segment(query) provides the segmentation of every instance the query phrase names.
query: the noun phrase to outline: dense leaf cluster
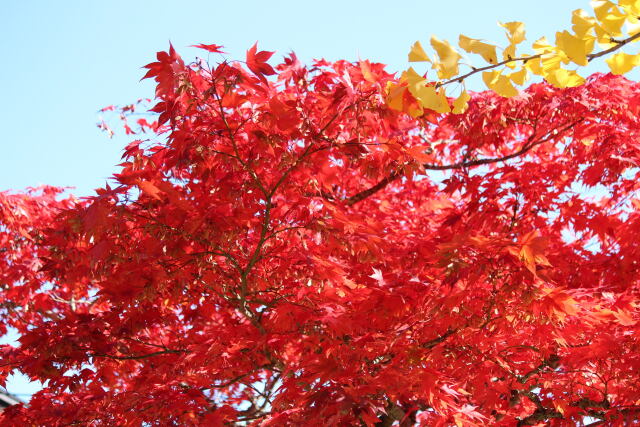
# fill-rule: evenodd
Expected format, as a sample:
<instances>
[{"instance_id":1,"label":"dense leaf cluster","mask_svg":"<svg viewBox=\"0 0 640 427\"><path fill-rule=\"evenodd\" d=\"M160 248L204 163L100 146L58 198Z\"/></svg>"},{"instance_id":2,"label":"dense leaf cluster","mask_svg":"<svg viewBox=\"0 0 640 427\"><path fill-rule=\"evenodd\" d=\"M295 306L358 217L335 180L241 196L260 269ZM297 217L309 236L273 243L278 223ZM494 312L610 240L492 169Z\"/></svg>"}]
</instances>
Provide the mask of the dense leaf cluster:
<instances>
[{"instance_id":1,"label":"dense leaf cluster","mask_svg":"<svg viewBox=\"0 0 640 427\"><path fill-rule=\"evenodd\" d=\"M0 415L3 425L327 425L532 425L574 425L587 419L621 425L638 417L640 357L638 335L640 232L637 168L640 157L640 85L612 75L594 75L581 87L562 89L539 83L510 99L488 92L471 94L468 110L458 115L428 112L412 117L387 106L388 86L399 82L379 64L319 61L306 68L292 54L274 68L267 63L270 52L249 50L246 63L186 64L173 49L159 54L146 76L157 81L157 123L142 122L141 136L156 136L128 144L114 182L86 200L57 200L54 188L26 194L0 193L0 328L14 327L21 335L19 347L2 346L2 376L16 369L46 384L27 406L14 406ZM200 46L217 52L219 45Z\"/></svg>"}]
</instances>

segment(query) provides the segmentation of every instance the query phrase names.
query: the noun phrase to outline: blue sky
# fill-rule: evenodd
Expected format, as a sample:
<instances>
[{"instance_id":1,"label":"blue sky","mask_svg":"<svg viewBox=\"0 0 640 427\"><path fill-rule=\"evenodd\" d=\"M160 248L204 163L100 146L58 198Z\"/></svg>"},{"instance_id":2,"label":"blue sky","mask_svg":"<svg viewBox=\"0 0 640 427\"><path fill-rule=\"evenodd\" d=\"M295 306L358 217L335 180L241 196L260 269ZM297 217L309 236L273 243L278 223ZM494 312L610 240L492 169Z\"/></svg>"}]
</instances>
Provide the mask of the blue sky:
<instances>
[{"instance_id":1,"label":"blue sky","mask_svg":"<svg viewBox=\"0 0 640 427\"><path fill-rule=\"evenodd\" d=\"M588 0L526 0L392 1L326 0L321 2L295 1L135 1L32 1L5 1L0 4L0 50L4 55L0 78L4 84L0 106L0 191L44 184L75 187L74 193L81 196L90 194L116 171L122 149L129 139L120 132L111 140L97 129L98 109L111 104L125 104L153 94L151 82L139 82L144 73L140 67L154 60L156 51L167 49L170 40L184 58L189 60L205 52L187 46L199 43L223 44L231 59L244 59L244 52L257 40L261 49L277 51L274 61L292 50L306 63L315 58L356 60L360 58L388 64L391 71L406 69L406 54L415 40L422 40L426 47L431 34L456 42L460 33L505 44L503 29L497 26L497 20L526 22L529 43L543 35L553 40L556 30L570 28L571 11L578 8L589 10ZM38 389L19 378L8 384L9 391L25 395ZM604 71L603 63L595 66Z\"/></svg>"}]
</instances>

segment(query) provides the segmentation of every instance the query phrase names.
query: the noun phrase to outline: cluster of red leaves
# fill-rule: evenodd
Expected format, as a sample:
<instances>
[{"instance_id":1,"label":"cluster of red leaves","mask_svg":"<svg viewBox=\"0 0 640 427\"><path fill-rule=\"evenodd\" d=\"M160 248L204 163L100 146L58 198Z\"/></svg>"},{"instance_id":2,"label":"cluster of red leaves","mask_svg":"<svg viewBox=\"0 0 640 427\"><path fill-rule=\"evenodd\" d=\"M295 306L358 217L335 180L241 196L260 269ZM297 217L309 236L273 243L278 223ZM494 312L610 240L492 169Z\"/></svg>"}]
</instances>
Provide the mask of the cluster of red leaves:
<instances>
[{"instance_id":1,"label":"cluster of red leaves","mask_svg":"<svg viewBox=\"0 0 640 427\"><path fill-rule=\"evenodd\" d=\"M14 406L0 415L3 425L220 425L250 423L262 425L461 425L574 425L587 419L621 425L640 416L638 272L640 259L637 166L640 159L640 85L619 77L596 75L580 88L560 89L538 83L511 100L489 93L475 93L465 114L429 115L414 119L385 105L388 83L396 80L380 64L318 61L311 67L302 66L293 54L273 68L265 62L272 56L253 47L248 53L246 69L239 63L185 64L173 49L159 54L146 76L157 80L157 141L135 141L128 146L114 185L81 202L57 202L51 188L42 195L1 195L0 261L2 327L13 326L21 335L19 347L2 347L4 376L14 368L46 384L27 406Z\"/></svg>"}]
</instances>

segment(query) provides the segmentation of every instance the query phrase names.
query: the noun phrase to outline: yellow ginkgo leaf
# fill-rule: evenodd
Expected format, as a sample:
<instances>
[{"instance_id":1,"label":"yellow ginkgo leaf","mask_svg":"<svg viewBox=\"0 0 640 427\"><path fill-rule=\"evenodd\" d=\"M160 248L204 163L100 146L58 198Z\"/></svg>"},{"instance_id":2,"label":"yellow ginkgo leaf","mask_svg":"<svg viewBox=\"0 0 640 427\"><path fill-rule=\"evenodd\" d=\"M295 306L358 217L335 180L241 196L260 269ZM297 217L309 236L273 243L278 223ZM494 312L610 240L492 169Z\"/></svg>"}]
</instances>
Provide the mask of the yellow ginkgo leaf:
<instances>
[{"instance_id":1,"label":"yellow ginkgo leaf","mask_svg":"<svg viewBox=\"0 0 640 427\"><path fill-rule=\"evenodd\" d=\"M459 96L454 100L452 112L456 114L460 114L466 111L470 97L466 90L463 90Z\"/></svg>"},{"instance_id":2,"label":"yellow ginkgo leaf","mask_svg":"<svg viewBox=\"0 0 640 427\"><path fill-rule=\"evenodd\" d=\"M420 88L423 87L426 82L426 79L415 71L411 66L403 75L407 82L407 87L409 91L414 97L418 98Z\"/></svg>"},{"instance_id":3,"label":"yellow ginkgo leaf","mask_svg":"<svg viewBox=\"0 0 640 427\"><path fill-rule=\"evenodd\" d=\"M503 51L503 60L507 61L512 59L516 57L516 45L512 44L508 45ZM515 62L507 62L505 65L510 68L515 68L516 65Z\"/></svg>"},{"instance_id":4,"label":"yellow ginkgo leaf","mask_svg":"<svg viewBox=\"0 0 640 427\"><path fill-rule=\"evenodd\" d=\"M459 71L458 64L461 57L459 53L451 46L449 42L438 39L436 36L431 36L431 44L438 56L439 62L434 64L434 66L437 70L439 79L448 79L458 74Z\"/></svg>"},{"instance_id":5,"label":"yellow ginkgo leaf","mask_svg":"<svg viewBox=\"0 0 640 427\"><path fill-rule=\"evenodd\" d=\"M524 23L520 22L514 22L500 23L499 21L499 25L506 29L508 38L511 44L516 45L524 41L525 39L525 28Z\"/></svg>"},{"instance_id":6,"label":"yellow ginkgo leaf","mask_svg":"<svg viewBox=\"0 0 640 427\"><path fill-rule=\"evenodd\" d=\"M628 72L640 63L640 57L637 55L631 55L626 53L617 53L607 58L606 62L609 66L612 73L619 75L625 74Z\"/></svg>"},{"instance_id":7,"label":"yellow ginkgo leaf","mask_svg":"<svg viewBox=\"0 0 640 427\"><path fill-rule=\"evenodd\" d=\"M416 84L416 83L420 83L426 80L425 78L416 72L413 68L414 67L411 67L403 73L402 77L407 80L409 86L412 86Z\"/></svg>"},{"instance_id":8,"label":"yellow ginkgo leaf","mask_svg":"<svg viewBox=\"0 0 640 427\"><path fill-rule=\"evenodd\" d=\"M414 118L420 117L424 114L424 110L420 104L414 103L414 104L409 106L407 111L410 116Z\"/></svg>"},{"instance_id":9,"label":"yellow ginkgo leaf","mask_svg":"<svg viewBox=\"0 0 640 427\"><path fill-rule=\"evenodd\" d=\"M607 32L609 36L618 37L622 36L621 30L623 25L627 18L625 14L619 10L617 6L608 0L592 0L591 4L594 10L597 19L603 29Z\"/></svg>"},{"instance_id":10,"label":"yellow ginkgo leaf","mask_svg":"<svg viewBox=\"0 0 640 427\"><path fill-rule=\"evenodd\" d=\"M421 45L420 41L416 41L412 47L408 55L408 62L432 62L428 56Z\"/></svg>"},{"instance_id":11,"label":"yellow ginkgo leaf","mask_svg":"<svg viewBox=\"0 0 640 427\"><path fill-rule=\"evenodd\" d=\"M561 50L575 63L582 66L586 66L588 63L587 55L592 52L596 38L592 36L584 36L584 38L580 38L566 31L556 33L556 45Z\"/></svg>"},{"instance_id":12,"label":"yellow ginkgo leaf","mask_svg":"<svg viewBox=\"0 0 640 427\"><path fill-rule=\"evenodd\" d=\"M492 71L487 71L482 73L482 76L483 80L487 86L489 86L494 83L497 79L501 72L497 70L490 70Z\"/></svg>"},{"instance_id":13,"label":"yellow ginkgo leaf","mask_svg":"<svg viewBox=\"0 0 640 427\"><path fill-rule=\"evenodd\" d=\"M528 60L524 63L524 67L528 70L535 75L543 75L545 74L543 70L542 65L541 58L534 58L529 60Z\"/></svg>"},{"instance_id":14,"label":"yellow ginkgo leaf","mask_svg":"<svg viewBox=\"0 0 640 427\"><path fill-rule=\"evenodd\" d=\"M569 61L563 61L563 58L567 56L559 52L557 53L546 54L541 57L540 64L544 75L548 74L560 68L561 68L562 63L566 63Z\"/></svg>"},{"instance_id":15,"label":"yellow ginkgo leaf","mask_svg":"<svg viewBox=\"0 0 640 427\"><path fill-rule=\"evenodd\" d=\"M389 81L386 86L386 102L389 107L394 110L399 111L403 111L403 100L405 88L400 85L393 82Z\"/></svg>"},{"instance_id":16,"label":"yellow ginkgo leaf","mask_svg":"<svg viewBox=\"0 0 640 427\"><path fill-rule=\"evenodd\" d=\"M573 87L581 85L585 82L585 79L572 70L567 70L562 68L558 68L548 73L545 78L548 82L556 87L560 88Z\"/></svg>"},{"instance_id":17,"label":"yellow ginkgo leaf","mask_svg":"<svg viewBox=\"0 0 640 427\"><path fill-rule=\"evenodd\" d=\"M496 70L484 72L483 71L482 76L483 80L488 87L498 94L504 97L512 97L517 95L518 91L513 85L510 79L506 76L501 74L501 72Z\"/></svg>"},{"instance_id":18,"label":"yellow ginkgo leaf","mask_svg":"<svg viewBox=\"0 0 640 427\"><path fill-rule=\"evenodd\" d=\"M602 20L609 12L609 10L615 5L611 1L607 0L591 0L590 4L593 9L598 20Z\"/></svg>"},{"instance_id":19,"label":"yellow ginkgo leaf","mask_svg":"<svg viewBox=\"0 0 640 427\"><path fill-rule=\"evenodd\" d=\"M572 28L577 37L581 38L585 36L590 33L595 25L595 18L587 14L584 10L580 9L575 9L572 14Z\"/></svg>"},{"instance_id":20,"label":"yellow ginkgo leaf","mask_svg":"<svg viewBox=\"0 0 640 427\"><path fill-rule=\"evenodd\" d=\"M437 91L433 85L426 86L427 81L424 77L418 74L413 68L409 68L403 75L407 80L409 92L417 99L421 106L420 110L424 107L439 112L449 112L450 110L446 97L443 90ZM411 110L409 113L415 117L422 115L422 111L415 110L412 114Z\"/></svg>"},{"instance_id":21,"label":"yellow ginkgo leaf","mask_svg":"<svg viewBox=\"0 0 640 427\"><path fill-rule=\"evenodd\" d=\"M419 99L419 95L421 88L425 87L426 80L423 76L419 75L411 66L403 75L407 82L407 87L410 93L417 99Z\"/></svg>"},{"instance_id":22,"label":"yellow ginkgo leaf","mask_svg":"<svg viewBox=\"0 0 640 427\"><path fill-rule=\"evenodd\" d=\"M542 54L549 53L554 51L554 47L548 42L547 38L544 36L534 42L532 46L533 49L536 54Z\"/></svg>"},{"instance_id":23,"label":"yellow ginkgo leaf","mask_svg":"<svg viewBox=\"0 0 640 427\"><path fill-rule=\"evenodd\" d=\"M622 7L628 16L640 16L640 0L619 0L618 3L619 6Z\"/></svg>"},{"instance_id":24,"label":"yellow ginkgo leaf","mask_svg":"<svg viewBox=\"0 0 640 427\"><path fill-rule=\"evenodd\" d=\"M610 36L619 37L623 36L622 28L627 18L624 14L620 13L614 13L607 15L604 19L600 21L601 26L608 32Z\"/></svg>"},{"instance_id":25,"label":"yellow ginkgo leaf","mask_svg":"<svg viewBox=\"0 0 640 427\"><path fill-rule=\"evenodd\" d=\"M400 111L405 111L411 116L415 118L423 115L424 111L419 101L405 104L404 91L407 90L416 98L420 86L423 86L426 79L420 75L411 67L409 69L402 73L400 80L401 84L406 82L406 87L401 86L398 90L402 89L403 91L401 95L400 102L401 107ZM395 105L398 105L397 100Z\"/></svg>"},{"instance_id":26,"label":"yellow ginkgo leaf","mask_svg":"<svg viewBox=\"0 0 640 427\"><path fill-rule=\"evenodd\" d=\"M519 70L519 71L511 73L508 77L515 83L519 85L523 85L527 80L528 79L528 75L527 68L523 67Z\"/></svg>"},{"instance_id":27,"label":"yellow ginkgo leaf","mask_svg":"<svg viewBox=\"0 0 640 427\"><path fill-rule=\"evenodd\" d=\"M443 90L438 90L433 86L427 86L423 84L419 87L416 95L414 95L420 102L421 105L425 108L433 110L440 113L447 113L451 111L445 94Z\"/></svg>"},{"instance_id":28,"label":"yellow ginkgo leaf","mask_svg":"<svg viewBox=\"0 0 640 427\"><path fill-rule=\"evenodd\" d=\"M596 39L601 48L606 49L618 45L614 41L613 43L611 35L599 24L594 25L594 30L596 35Z\"/></svg>"},{"instance_id":29,"label":"yellow ginkgo leaf","mask_svg":"<svg viewBox=\"0 0 640 427\"><path fill-rule=\"evenodd\" d=\"M470 38L461 34L459 37L459 46L467 52L481 55L484 60L491 64L496 64L497 62L496 46L483 42L477 39Z\"/></svg>"}]
</instances>

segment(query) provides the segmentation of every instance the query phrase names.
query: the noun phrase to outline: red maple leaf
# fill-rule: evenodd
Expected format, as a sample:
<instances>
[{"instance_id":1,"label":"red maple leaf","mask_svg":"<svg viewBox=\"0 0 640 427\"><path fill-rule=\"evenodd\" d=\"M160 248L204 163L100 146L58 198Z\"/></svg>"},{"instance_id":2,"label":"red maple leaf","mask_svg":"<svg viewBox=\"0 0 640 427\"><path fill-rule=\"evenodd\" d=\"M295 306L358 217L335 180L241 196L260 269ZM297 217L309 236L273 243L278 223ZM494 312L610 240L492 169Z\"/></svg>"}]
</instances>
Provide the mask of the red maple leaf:
<instances>
[{"instance_id":1,"label":"red maple leaf","mask_svg":"<svg viewBox=\"0 0 640 427\"><path fill-rule=\"evenodd\" d=\"M223 53L221 54L227 53L220 50L225 46L213 44L199 44L197 45L191 45L191 47L194 47L206 50L213 53Z\"/></svg>"},{"instance_id":2,"label":"red maple leaf","mask_svg":"<svg viewBox=\"0 0 640 427\"><path fill-rule=\"evenodd\" d=\"M266 81L264 76L274 75L277 73L272 66L267 63L267 62L275 52L267 51L261 51L257 52L257 42L246 52L246 63L249 69L262 80Z\"/></svg>"}]
</instances>

